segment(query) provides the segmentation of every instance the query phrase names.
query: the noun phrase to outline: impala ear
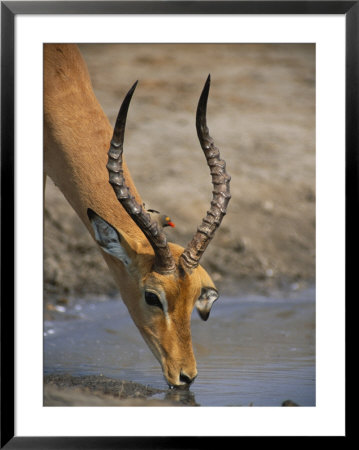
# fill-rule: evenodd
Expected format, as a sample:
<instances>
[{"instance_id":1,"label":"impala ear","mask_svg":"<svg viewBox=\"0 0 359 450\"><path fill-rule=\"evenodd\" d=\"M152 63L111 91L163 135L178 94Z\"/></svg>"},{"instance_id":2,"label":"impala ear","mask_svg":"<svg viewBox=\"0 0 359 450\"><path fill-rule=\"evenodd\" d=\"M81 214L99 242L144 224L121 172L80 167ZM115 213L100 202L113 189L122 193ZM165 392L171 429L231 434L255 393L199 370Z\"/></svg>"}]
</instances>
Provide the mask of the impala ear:
<instances>
[{"instance_id":1,"label":"impala ear","mask_svg":"<svg viewBox=\"0 0 359 450\"><path fill-rule=\"evenodd\" d=\"M132 250L124 238L113 226L103 219L91 209L87 209L87 214L93 228L96 242L99 244L102 250L118 259L128 268L131 263Z\"/></svg>"},{"instance_id":2,"label":"impala ear","mask_svg":"<svg viewBox=\"0 0 359 450\"><path fill-rule=\"evenodd\" d=\"M197 300L195 304L197 310L202 320L207 321L208 317L209 317L210 313L213 303L217 300L219 296L217 290L211 287L203 287L201 291L200 297Z\"/></svg>"}]
</instances>

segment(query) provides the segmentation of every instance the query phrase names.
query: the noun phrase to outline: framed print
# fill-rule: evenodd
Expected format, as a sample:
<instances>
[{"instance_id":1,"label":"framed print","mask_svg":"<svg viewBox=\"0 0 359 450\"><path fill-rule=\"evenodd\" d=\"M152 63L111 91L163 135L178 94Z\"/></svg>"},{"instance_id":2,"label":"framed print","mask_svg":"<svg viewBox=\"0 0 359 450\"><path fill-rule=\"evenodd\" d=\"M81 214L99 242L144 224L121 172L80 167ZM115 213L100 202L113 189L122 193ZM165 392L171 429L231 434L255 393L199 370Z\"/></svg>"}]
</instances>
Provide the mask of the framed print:
<instances>
[{"instance_id":1,"label":"framed print","mask_svg":"<svg viewBox=\"0 0 359 450\"><path fill-rule=\"evenodd\" d=\"M351 214L357 204L358 94L358 2L240 2L9 2L2 2L1 229L2 260L1 269L1 446L5 448L57 448L198 447L220 439L246 437L347 436L345 402L345 374L346 302L355 279L351 253L356 243L357 220Z\"/></svg>"}]
</instances>

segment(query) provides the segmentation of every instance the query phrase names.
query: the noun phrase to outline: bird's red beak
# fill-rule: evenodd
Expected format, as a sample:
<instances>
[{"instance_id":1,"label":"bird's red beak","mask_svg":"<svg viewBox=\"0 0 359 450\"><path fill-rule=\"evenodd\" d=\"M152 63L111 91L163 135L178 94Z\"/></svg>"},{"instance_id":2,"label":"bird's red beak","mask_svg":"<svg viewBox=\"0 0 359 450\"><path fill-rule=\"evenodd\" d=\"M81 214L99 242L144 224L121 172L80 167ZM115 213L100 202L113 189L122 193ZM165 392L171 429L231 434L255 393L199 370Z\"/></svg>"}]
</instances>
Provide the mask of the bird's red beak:
<instances>
[{"instance_id":1,"label":"bird's red beak","mask_svg":"<svg viewBox=\"0 0 359 450\"><path fill-rule=\"evenodd\" d=\"M175 225L172 221L168 221L170 222L167 222L167 226L168 225L174 228L175 226Z\"/></svg>"}]
</instances>

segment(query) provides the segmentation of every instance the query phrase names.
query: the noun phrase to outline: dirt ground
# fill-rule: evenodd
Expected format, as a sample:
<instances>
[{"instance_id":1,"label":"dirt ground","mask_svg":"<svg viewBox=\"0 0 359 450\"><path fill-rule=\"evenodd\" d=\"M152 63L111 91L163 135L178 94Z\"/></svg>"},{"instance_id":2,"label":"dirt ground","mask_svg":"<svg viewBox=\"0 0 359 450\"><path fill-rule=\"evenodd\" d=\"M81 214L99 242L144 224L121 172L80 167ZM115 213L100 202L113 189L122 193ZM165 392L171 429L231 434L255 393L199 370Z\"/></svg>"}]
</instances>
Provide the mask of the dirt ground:
<instances>
[{"instance_id":1,"label":"dirt ground","mask_svg":"<svg viewBox=\"0 0 359 450\"><path fill-rule=\"evenodd\" d=\"M177 226L168 232L169 239L186 246L210 205L212 186L208 168L196 136L195 113L198 99L207 75L211 74L212 81L207 115L210 132L227 163L227 169L231 176L231 198L227 215L201 261L222 293L255 290L264 293L274 290L299 289L315 281L315 46L310 44L292 45L229 44L225 45L124 44L100 45L81 45L80 49L88 65L96 96L113 124L125 93L135 81L140 80L130 108L126 131L125 152L130 171L146 205L169 215ZM117 289L100 254L85 228L54 185L48 179L45 198L44 275L45 300L75 295L117 294Z\"/></svg>"},{"instance_id":2,"label":"dirt ground","mask_svg":"<svg viewBox=\"0 0 359 450\"><path fill-rule=\"evenodd\" d=\"M43 406L50 406L143 406L200 406L196 401L193 393L188 389L174 389L162 390L129 381L112 379L104 376L73 376L66 374L53 374L44 376L44 389ZM284 400L280 406L300 406L291 400Z\"/></svg>"},{"instance_id":3,"label":"dirt ground","mask_svg":"<svg viewBox=\"0 0 359 450\"><path fill-rule=\"evenodd\" d=\"M43 402L44 406L156 406L196 406L193 394L188 390L168 390L168 391L157 389L137 383L123 380L117 380L102 376L73 376L66 374L53 374L44 376L44 395ZM165 398L151 398L157 395Z\"/></svg>"}]
</instances>

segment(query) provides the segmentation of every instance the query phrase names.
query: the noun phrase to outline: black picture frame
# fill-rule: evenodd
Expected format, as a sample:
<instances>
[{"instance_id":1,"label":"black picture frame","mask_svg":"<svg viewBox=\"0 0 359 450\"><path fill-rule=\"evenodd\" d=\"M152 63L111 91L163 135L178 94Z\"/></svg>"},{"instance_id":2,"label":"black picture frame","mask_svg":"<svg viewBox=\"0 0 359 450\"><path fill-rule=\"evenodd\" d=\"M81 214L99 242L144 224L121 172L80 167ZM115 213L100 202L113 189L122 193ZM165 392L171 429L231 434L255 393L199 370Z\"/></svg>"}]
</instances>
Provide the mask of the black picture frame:
<instances>
[{"instance_id":1,"label":"black picture frame","mask_svg":"<svg viewBox=\"0 0 359 450\"><path fill-rule=\"evenodd\" d=\"M223 437L76 437L35 437L15 436L14 431L15 414L14 395L14 299L15 295L14 252L14 109L14 49L15 17L19 14L191 14L329 14L345 15L346 23L346 274L346 305L353 292L355 276L354 252L358 245L358 220L354 214L358 205L359 89L359 1L161 1L73 1L48 1L6 1L1 3L1 213L1 440L0 447L8 449L67 449L162 448L197 448L211 445L218 446L218 440L228 439ZM350 431L346 422L346 438ZM346 340L348 341L348 327L346 327Z\"/></svg>"}]
</instances>

